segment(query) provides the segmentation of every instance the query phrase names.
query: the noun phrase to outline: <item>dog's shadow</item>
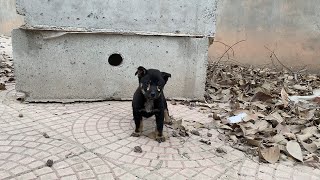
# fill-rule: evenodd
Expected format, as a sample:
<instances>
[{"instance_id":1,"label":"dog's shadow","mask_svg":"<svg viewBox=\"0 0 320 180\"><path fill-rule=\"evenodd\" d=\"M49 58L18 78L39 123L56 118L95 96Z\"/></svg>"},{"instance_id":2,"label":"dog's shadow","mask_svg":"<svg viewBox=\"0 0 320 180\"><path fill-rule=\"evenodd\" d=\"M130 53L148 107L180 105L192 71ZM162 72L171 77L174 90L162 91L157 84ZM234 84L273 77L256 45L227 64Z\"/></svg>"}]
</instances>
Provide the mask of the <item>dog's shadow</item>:
<instances>
[{"instance_id":1,"label":"dog's shadow","mask_svg":"<svg viewBox=\"0 0 320 180\"><path fill-rule=\"evenodd\" d=\"M156 122L155 117L151 117L149 118L143 118L143 129L142 136L145 136L155 140L156 136L155 132L156 128ZM164 124L163 131L163 135L166 139L166 140L170 139L167 137L169 137L168 133L168 129Z\"/></svg>"}]
</instances>

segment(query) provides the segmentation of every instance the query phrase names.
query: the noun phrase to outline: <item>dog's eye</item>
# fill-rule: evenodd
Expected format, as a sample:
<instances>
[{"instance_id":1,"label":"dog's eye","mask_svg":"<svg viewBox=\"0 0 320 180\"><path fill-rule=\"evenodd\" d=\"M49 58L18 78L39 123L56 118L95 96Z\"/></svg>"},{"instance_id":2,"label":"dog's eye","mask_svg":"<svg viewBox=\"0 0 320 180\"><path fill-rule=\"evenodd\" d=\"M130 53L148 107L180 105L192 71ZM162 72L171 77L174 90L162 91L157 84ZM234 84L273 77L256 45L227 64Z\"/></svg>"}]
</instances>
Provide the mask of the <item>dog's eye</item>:
<instances>
[{"instance_id":1,"label":"dog's eye","mask_svg":"<svg viewBox=\"0 0 320 180\"><path fill-rule=\"evenodd\" d=\"M148 92L150 89L150 84L148 84L147 89Z\"/></svg>"},{"instance_id":2,"label":"dog's eye","mask_svg":"<svg viewBox=\"0 0 320 180\"><path fill-rule=\"evenodd\" d=\"M161 87L159 86L157 86L157 90L160 92L161 91Z\"/></svg>"}]
</instances>

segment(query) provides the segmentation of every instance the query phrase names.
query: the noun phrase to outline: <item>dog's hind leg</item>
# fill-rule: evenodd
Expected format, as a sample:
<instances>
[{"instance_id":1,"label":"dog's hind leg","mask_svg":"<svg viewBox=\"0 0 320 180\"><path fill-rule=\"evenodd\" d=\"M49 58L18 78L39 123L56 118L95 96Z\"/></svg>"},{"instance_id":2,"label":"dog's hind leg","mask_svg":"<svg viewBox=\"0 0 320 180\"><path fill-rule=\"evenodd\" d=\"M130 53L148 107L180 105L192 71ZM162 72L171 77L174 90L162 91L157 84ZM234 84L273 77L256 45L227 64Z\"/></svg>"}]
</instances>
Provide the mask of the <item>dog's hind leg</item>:
<instances>
[{"instance_id":1,"label":"dog's hind leg","mask_svg":"<svg viewBox=\"0 0 320 180\"><path fill-rule=\"evenodd\" d=\"M167 102L165 101L164 117L164 123L170 125L172 125L172 119L170 117L167 105Z\"/></svg>"},{"instance_id":2,"label":"dog's hind leg","mask_svg":"<svg viewBox=\"0 0 320 180\"><path fill-rule=\"evenodd\" d=\"M164 112L164 123L170 125L172 125L172 121L170 117L168 109L165 109Z\"/></svg>"}]
</instances>

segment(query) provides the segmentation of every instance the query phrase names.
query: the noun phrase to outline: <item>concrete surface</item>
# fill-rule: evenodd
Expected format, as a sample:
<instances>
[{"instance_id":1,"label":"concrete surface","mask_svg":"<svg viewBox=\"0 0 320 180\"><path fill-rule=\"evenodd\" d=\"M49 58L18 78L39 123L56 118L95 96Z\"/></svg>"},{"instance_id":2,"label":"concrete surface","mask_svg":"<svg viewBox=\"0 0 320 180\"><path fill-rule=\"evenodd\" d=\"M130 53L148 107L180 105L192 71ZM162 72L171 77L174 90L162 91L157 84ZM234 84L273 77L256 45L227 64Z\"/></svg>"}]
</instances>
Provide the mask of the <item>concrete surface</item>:
<instances>
[{"instance_id":1,"label":"concrete surface","mask_svg":"<svg viewBox=\"0 0 320 180\"><path fill-rule=\"evenodd\" d=\"M303 1L299 0L254 0L256 1L248 0L237 1L231 0L220 0L218 7L217 30L215 40L224 42L231 45L243 39L247 40L239 44L234 47L235 54L231 61L253 65L263 65L267 64L272 66L270 59L270 52L263 46L267 46L272 50L274 50L278 57L286 66L300 69L306 66L309 71L319 73L320 65L320 35L320 8L318 0L307 0ZM209 55L212 60L216 60L224 53L227 48L223 45L219 43L214 43L209 50Z\"/></svg>"},{"instance_id":2,"label":"concrete surface","mask_svg":"<svg viewBox=\"0 0 320 180\"><path fill-rule=\"evenodd\" d=\"M9 35L11 34L11 30L20 26L23 24L23 17L17 14L16 11L15 0L0 0L0 34Z\"/></svg>"},{"instance_id":3,"label":"concrete surface","mask_svg":"<svg viewBox=\"0 0 320 180\"><path fill-rule=\"evenodd\" d=\"M0 91L0 177L5 180L14 179L20 180L39 179L49 180L54 179L73 179L132 180L136 179L151 180L165 179L174 180L206 180L210 179L227 180L302 180L320 180L320 170L283 161L274 165L260 163L254 158L250 158L240 151L236 150L220 141L218 137L219 133L215 129L199 131L201 134L212 133L212 137L208 138L204 135L185 138L170 137L166 142L160 144L147 136L149 132L154 130L154 118L145 119L145 130L142 137L137 138L129 136L133 129L133 124L130 102L107 102L64 104L43 104L25 104L15 101L15 94L14 85L8 85L8 91ZM169 104L169 110L174 118L181 118L185 121L195 121L205 123L211 120L208 116L186 106ZM211 140L212 144L208 145L198 142L202 138L207 138ZM141 146L143 153L132 152L135 146ZM54 163L52 167L44 166L48 159L52 159ZM226 150L226 154L220 154L215 151L218 147ZM164 131L168 134L172 134L172 129L165 127ZM44 137L45 132L48 136Z\"/></svg>"},{"instance_id":4,"label":"concrete surface","mask_svg":"<svg viewBox=\"0 0 320 180\"><path fill-rule=\"evenodd\" d=\"M124 0L120 1L116 0L94 0L88 1L68 0L69 1L61 0L48 1L38 0L17 0L17 10L20 14L25 16L25 21L28 26L44 29L53 29L57 30L64 28L63 30L77 31L81 31L95 30L99 29L104 32L117 32L144 34L165 34L193 36L213 36L215 31L215 22L216 0L173 0Z\"/></svg>"},{"instance_id":5,"label":"concrete surface","mask_svg":"<svg viewBox=\"0 0 320 180\"><path fill-rule=\"evenodd\" d=\"M138 66L142 65L148 68L155 68L173 74L165 88L165 95L169 98L178 98L203 99L204 93L206 74L207 56L208 38L202 38L174 37L152 36L133 36L113 35L91 34L63 34L40 31L35 31L13 30L13 55L15 66L15 73L17 81L17 90L26 93L29 101L64 101L118 99L131 99L134 92L138 85L138 79L134 75ZM109 56L115 53L120 53L124 60L120 66L111 66L108 62Z\"/></svg>"}]
</instances>

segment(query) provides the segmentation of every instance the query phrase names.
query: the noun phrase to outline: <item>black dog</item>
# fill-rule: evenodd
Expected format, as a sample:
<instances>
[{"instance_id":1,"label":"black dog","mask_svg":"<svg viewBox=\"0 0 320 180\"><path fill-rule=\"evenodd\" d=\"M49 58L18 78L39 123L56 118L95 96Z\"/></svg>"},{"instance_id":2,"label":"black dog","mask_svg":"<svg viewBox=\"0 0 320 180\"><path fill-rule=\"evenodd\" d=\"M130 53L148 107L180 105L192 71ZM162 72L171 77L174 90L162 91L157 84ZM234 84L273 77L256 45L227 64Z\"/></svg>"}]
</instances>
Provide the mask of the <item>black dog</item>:
<instances>
[{"instance_id":1,"label":"black dog","mask_svg":"<svg viewBox=\"0 0 320 180\"><path fill-rule=\"evenodd\" d=\"M142 133L143 127L142 117L148 118L155 115L156 119L156 140L159 142L164 142L165 138L163 135L163 127L164 123L170 123L168 111L167 104L163 91L164 87L167 82L169 77L171 77L171 74L154 69L146 69L141 66L139 66L135 75L138 75L139 82L139 86L134 94L132 104L133 109L133 113L136 129L131 135L135 137L139 137Z\"/></svg>"}]
</instances>

